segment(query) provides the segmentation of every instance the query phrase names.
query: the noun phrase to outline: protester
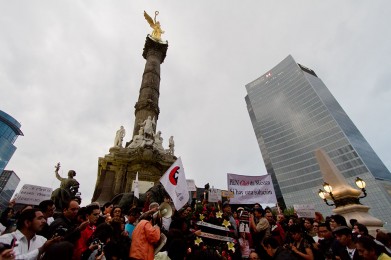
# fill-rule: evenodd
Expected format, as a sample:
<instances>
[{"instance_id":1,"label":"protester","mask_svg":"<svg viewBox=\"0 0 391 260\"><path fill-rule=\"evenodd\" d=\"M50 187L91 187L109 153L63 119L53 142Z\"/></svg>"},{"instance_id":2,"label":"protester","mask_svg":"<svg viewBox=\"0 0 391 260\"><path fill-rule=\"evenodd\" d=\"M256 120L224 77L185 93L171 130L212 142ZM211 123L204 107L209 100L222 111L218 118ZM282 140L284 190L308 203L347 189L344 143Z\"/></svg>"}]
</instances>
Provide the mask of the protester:
<instances>
[{"instance_id":1,"label":"protester","mask_svg":"<svg viewBox=\"0 0 391 260\"><path fill-rule=\"evenodd\" d=\"M38 206L38 207L41 211L46 221L44 225L44 226L40 232L38 232L38 235L44 236L45 238L50 239L50 235L49 226L50 225L49 221L54 222L53 217L55 209L55 206L53 201L51 200L43 200Z\"/></svg>"},{"instance_id":2,"label":"protester","mask_svg":"<svg viewBox=\"0 0 391 260\"><path fill-rule=\"evenodd\" d=\"M298 259L291 253L291 251L286 249L282 247L276 239L272 237L268 237L270 238L266 238L263 242L265 249L269 256L274 260L294 260Z\"/></svg>"},{"instance_id":3,"label":"protester","mask_svg":"<svg viewBox=\"0 0 391 260\"><path fill-rule=\"evenodd\" d=\"M92 236L96 229L95 223L96 224L99 217L100 211L99 206L95 205L88 205L86 208L86 217L88 224L86 228L80 232L80 238L76 241L74 250L74 254L73 254L75 259L80 259L81 256L84 251L88 248L88 244L87 243Z\"/></svg>"},{"instance_id":4,"label":"protester","mask_svg":"<svg viewBox=\"0 0 391 260\"><path fill-rule=\"evenodd\" d=\"M236 221L233 216L232 214L232 210L230 205L228 201L225 201L223 204L223 217L228 219L230 223L233 228L235 236L236 237L238 237L238 227Z\"/></svg>"},{"instance_id":5,"label":"protester","mask_svg":"<svg viewBox=\"0 0 391 260\"><path fill-rule=\"evenodd\" d=\"M333 248L336 242L335 238L332 233L330 226L325 223L320 223L318 229L319 238L318 243L318 248L321 255L327 260L332 260L334 255Z\"/></svg>"},{"instance_id":6,"label":"protester","mask_svg":"<svg viewBox=\"0 0 391 260\"><path fill-rule=\"evenodd\" d=\"M385 249L381 246L377 244L376 243L373 239L367 236L361 236L355 241L356 249L361 257L365 260L391 260L391 257L387 255Z\"/></svg>"},{"instance_id":7,"label":"protester","mask_svg":"<svg viewBox=\"0 0 391 260\"><path fill-rule=\"evenodd\" d=\"M77 240L78 240L80 236L80 232L85 229L89 225L88 221L83 221L80 225L76 222L76 218L79 208L79 203L75 200L71 200L66 204L60 217L54 220L49 227L49 232L51 237L58 235L63 236L65 240L75 244Z\"/></svg>"},{"instance_id":8,"label":"protester","mask_svg":"<svg viewBox=\"0 0 391 260\"><path fill-rule=\"evenodd\" d=\"M157 225L153 226L151 220L142 219L137 225L133 233L132 237L133 237L129 256L133 260L154 260L154 245L159 241L160 237L160 229Z\"/></svg>"},{"instance_id":9,"label":"protester","mask_svg":"<svg viewBox=\"0 0 391 260\"><path fill-rule=\"evenodd\" d=\"M345 218L341 215L337 214L330 216L330 222L329 220L331 230L333 231L336 228L342 226L346 226L347 228L347 223Z\"/></svg>"},{"instance_id":10,"label":"protester","mask_svg":"<svg viewBox=\"0 0 391 260\"><path fill-rule=\"evenodd\" d=\"M17 222L17 230L14 232L6 234L0 236L0 243L11 245L14 249L15 257L17 259L36 259L46 251L50 245L54 243L59 241L59 238L54 238L49 240L35 233L41 231L46 221L44 218L43 213L38 209L27 209L21 213ZM15 243L17 245L15 248Z\"/></svg>"},{"instance_id":11,"label":"protester","mask_svg":"<svg viewBox=\"0 0 391 260\"><path fill-rule=\"evenodd\" d=\"M275 221L273 214L270 211L269 213L265 213L265 216L269 223L270 229L270 234L278 243L281 247L284 243L285 239L285 233L283 229L279 223Z\"/></svg>"},{"instance_id":12,"label":"protester","mask_svg":"<svg viewBox=\"0 0 391 260\"><path fill-rule=\"evenodd\" d=\"M291 243L289 247L294 254L298 259L313 260L314 260L314 253L312 247L312 243L305 238L304 237L304 231L303 231L301 226L297 224L290 227L290 231L292 235L293 243Z\"/></svg>"},{"instance_id":13,"label":"protester","mask_svg":"<svg viewBox=\"0 0 391 260\"><path fill-rule=\"evenodd\" d=\"M352 230L346 226L340 226L333 229L333 233L341 246L336 249L339 251L335 252L335 256L337 256L342 260L356 260L360 259L360 257L358 251L356 250L356 246L353 240L352 234Z\"/></svg>"}]
</instances>

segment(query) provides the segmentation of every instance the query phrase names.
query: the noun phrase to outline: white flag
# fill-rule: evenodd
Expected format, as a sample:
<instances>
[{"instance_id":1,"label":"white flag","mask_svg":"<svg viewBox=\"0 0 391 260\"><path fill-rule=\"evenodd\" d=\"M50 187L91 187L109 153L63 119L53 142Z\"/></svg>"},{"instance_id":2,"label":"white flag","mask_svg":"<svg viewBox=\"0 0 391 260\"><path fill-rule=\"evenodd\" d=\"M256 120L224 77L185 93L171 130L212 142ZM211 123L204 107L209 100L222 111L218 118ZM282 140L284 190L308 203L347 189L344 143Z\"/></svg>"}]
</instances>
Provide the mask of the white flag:
<instances>
[{"instance_id":1,"label":"white flag","mask_svg":"<svg viewBox=\"0 0 391 260\"><path fill-rule=\"evenodd\" d=\"M182 158L178 158L160 179L161 184L162 184L173 201L176 210L180 209L187 203L189 199L189 195L188 188L181 159Z\"/></svg>"},{"instance_id":2,"label":"white flag","mask_svg":"<svg viewBox=\"0 0 391 260\"><path fill-rule=\"evenodd\" d=\"M138 173L137 171L136 178L136 179L134 183L135 184L134 189L134 196L139 199L139 188L138 177Z\"/></svg>"}]
</instances>

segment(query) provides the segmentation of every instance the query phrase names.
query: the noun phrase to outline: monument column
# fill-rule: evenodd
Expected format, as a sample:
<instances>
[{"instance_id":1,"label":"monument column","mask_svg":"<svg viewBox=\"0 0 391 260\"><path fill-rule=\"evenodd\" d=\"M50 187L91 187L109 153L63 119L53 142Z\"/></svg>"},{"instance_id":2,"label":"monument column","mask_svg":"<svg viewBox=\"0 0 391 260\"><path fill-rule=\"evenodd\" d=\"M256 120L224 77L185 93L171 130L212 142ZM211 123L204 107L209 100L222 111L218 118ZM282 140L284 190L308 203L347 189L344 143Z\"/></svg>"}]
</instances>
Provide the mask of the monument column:
<instances>
[{"instance_id":1,"label":"monument column","mask_svg":"<svg viewBox=\"0 0 391 260\"><path fill-rule=\"evenodd\" d=\"M140 128L140 124L144 122L149 116L157 122L158 117L160 112L159 108L158 103L160 92L159 93L160 83L160 65L165 59L168 46L167 42L158 41L147 35L146 40L143 52L143 56L146 60L146 64L142 78L142 81L139 93L139 98L135 106L135 121L133 135L134 136L138 134ZM154 127L154 131L156 134L156 124Z\"/></svg>"}]
</instances>

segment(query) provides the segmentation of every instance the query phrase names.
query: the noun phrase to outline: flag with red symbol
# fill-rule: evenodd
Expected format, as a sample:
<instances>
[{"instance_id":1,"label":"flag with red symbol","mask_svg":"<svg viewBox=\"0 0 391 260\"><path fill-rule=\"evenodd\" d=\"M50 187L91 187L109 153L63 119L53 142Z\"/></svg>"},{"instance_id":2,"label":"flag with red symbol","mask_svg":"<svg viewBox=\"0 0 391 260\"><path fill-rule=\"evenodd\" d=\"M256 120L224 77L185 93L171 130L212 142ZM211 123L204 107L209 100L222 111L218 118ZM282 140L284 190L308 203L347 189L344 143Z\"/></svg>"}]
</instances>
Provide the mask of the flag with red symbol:
<instances>
[{"instance_id":1,"label":"flag with red symbol","mask_svg":"<svg viewBox=\"0 0 391 260\"><path fill-rule=\"evenodd\" d=\"M184 170L182 163L181 158L178 158L171 166L161 178L160 181L171 198L173 202L176 209L177 210L181 209L189 200L189 193L185 175Z\"/></svg>"}]
</instances>

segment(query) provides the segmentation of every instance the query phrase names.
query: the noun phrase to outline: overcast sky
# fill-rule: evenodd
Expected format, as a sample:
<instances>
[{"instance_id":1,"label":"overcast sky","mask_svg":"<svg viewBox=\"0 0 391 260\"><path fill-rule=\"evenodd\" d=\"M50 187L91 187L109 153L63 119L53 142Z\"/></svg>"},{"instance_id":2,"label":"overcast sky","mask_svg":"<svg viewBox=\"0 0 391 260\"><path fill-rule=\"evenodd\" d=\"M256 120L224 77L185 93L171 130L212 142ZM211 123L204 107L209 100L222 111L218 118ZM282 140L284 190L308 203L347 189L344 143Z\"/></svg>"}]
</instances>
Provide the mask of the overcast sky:
<instances>
[{"instance_id":1,"label":"overcast sky","mask_svg":"<svg viewBox=\"0 0 391 260\"><path fill-rule=\"evenodd\" d=\"M245 85L265 73L290 54L298 62L314 70L330 90L389 169L391 168L391 123L389 117L391 110L391 30L390 1L180 1L67 1L50 0L44 1L11 1L1 0L0 5L0 109L11 115L22 124L23 135L15 143L17 150L6 169L15 171L21 179L20 188L24 183L57 188L60 182L54 177L54 165L60 161L62 165L61 173L64 178L70 168L76 171L84 202L89 204L95 185L99 157L105 156L113 144L116 131L122 124L127 131L125 141L131 140L134 118L134 106L137 100L145 63L142 54L146 35L152 31L143 16L144 9L152 16L155 10L161 11L158 18L165 33L162 38L169 41L167 56L161 67L160 115L157 126L164 139L163 146L168 147L168 137L174 135L176 155L182 158L187 179L194 179L197 186L201 187L208 182L216 188L226 188L226 173L249 175L262 175L266 172L245 103Z\"/></svg>"}]
</instances>

